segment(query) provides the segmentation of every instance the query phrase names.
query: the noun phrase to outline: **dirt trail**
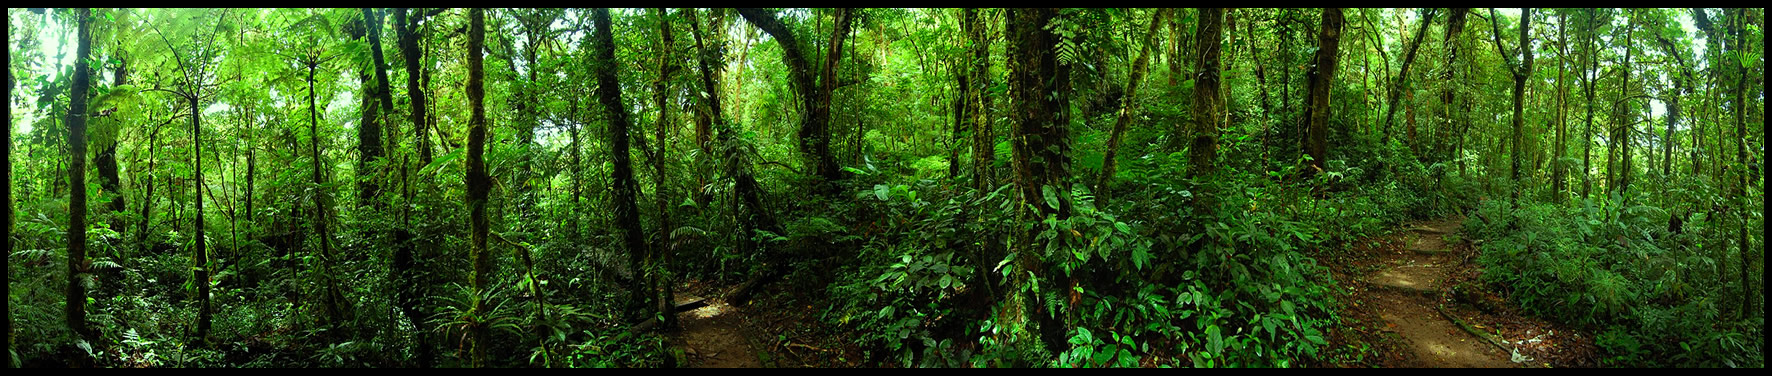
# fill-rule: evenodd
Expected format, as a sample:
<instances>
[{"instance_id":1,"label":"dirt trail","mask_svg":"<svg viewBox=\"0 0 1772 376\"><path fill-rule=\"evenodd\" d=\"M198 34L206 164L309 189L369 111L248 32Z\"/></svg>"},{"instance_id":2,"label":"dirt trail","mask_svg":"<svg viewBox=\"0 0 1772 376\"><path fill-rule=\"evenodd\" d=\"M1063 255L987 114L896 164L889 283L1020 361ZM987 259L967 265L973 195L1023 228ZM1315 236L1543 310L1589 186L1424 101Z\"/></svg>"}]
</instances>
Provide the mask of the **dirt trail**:
<instances>
[{"instance_id":1,"label":"dirt trail","mask_svg":"<svg viewBox=\"0 0 1772 376\"><path fill-rule=\"evenodd\" d=\"M752 347L752 342L746 335L743 309L730 305L722 298L711 298L706 306L694 310L678 313L678 319L683 329L677 341L687 359L689 368L759 368L763 366ZM688 302L699 298L689 297Z\"/></svg>"},{"instance_id":2,"label":"dirt trail","mask_svg":"<svg viewBox=\"0 0 1772 376\"><path fill-rule=\"evenodd\" d=\"M1467 332L1441 314L1438 308L1447 291L1451 274L1463 260L1444 241L1445 235L1457 233L1462 223L1453 219L1442 220L1406 226L1403 247L1391 248L1384 251L1377 269L1357 279L1374 287L1366 290L1362 297L1366 306L1384 321L1384 331L1398 333L1412 356L1402 365L1416 367L1518 367L1517 363L1510 361L1510 353L1501 350Z\"/></svg>"}]
</instances>

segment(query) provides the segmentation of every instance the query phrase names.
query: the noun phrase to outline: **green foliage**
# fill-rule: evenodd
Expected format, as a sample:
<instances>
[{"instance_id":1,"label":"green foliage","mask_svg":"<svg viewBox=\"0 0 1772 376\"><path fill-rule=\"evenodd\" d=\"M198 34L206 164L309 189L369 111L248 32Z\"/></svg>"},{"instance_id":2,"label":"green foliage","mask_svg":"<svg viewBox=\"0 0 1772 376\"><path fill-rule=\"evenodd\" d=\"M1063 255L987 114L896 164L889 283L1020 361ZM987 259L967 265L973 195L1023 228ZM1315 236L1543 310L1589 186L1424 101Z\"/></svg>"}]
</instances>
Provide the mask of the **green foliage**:
<instances>
[{"instance_id":1,"label":"green foliage","mask_svg":"<svg viewBox=\"0 0 1772 376\"><path fill-rule=\"evenodd\" d=\"M1745 321L1722 316L1719 307L1732 301L1721 298L1735 275L1725 275L1724 262L1708 249L1707 239L1727 238L1727 229L1704 221L1689 221L1682 235L1667 232L1668 211L1614 195L1602 200L1583 200L1581 207L1561 208L1546 204L1531 204L1515 211L1503 200L1488 200L1467 220L1464 231L1483 241L1480 261L1487 269L1484 280L1506 287L1525 311L1604 330L1595 341L1605 353L1604 364L1624 366L1724 366L1753 367L1763 364L1763 339L1756 339L1764 327L1757 319Z\"/></svg>"}]
</instances>

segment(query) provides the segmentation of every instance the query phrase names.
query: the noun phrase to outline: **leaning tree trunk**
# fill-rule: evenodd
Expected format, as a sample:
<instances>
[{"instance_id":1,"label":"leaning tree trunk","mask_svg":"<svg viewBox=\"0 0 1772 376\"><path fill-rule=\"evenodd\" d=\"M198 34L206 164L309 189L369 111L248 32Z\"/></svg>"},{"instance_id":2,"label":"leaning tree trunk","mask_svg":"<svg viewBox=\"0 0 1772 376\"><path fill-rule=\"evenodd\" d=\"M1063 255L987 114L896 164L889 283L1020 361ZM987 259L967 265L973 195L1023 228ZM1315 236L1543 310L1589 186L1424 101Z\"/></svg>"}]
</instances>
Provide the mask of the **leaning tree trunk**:
<instances>
[{"instance_id":1,"label":"leaning tree trunk","mask_svg":"<svg viewBox=\"0 0 1772 376\"><path fill-rule=\"evenodd\" d=\"M736 137L736 131L724 120L716 76L721 72L715 68L724 66L722 50L710 48L704 42L698 22L691 22L691 29L699 55L698 63L704 95L704 106L709 113L710 120L717 130L716 141L727 153L723 158L727 176L734 180L733 192L735 196L732 213L735 217L736 229L734 236L739 240L738 250L740 254L750 254L758 248L753 238L755 230L778 232L779 227L771 213L764 209L758 193L761 188L751 171L748 159L737 148L729 147ZM749 290L745 289L728 296L729 302L742 302L746 300ZM693 21L696 17L693 9L689 9L689 18Z\"/></svg>"},{"instance_id":2,"label":"leaning tree trunk","mask_svg":"<svg viewBox=\"0 0 1772 376\"><path fill-rule=\"evenodd\" d=\"M476 295L483 296L493 277L491 256L486 249L489 226L486 210L487 199L490 188L490 179L487 173L484 156L487 131L487 121L483 104L484 90L483 50L485 29L483 8L471 8L470 13L470 24L467 46L467 65L469 72L466 89L471 115L469 127L465 183L467 190L467 204L470 210L470 255L473 265L472 284ZM473 328L473 366L478 367L487 367L487 349L490 345L490 327L483 323ZM475 299L473 312L486 312L487 307L482 299Z\"/></svg>"},{"instance_id":3,"label":"leaning tree trunk","mask_svg":"<svg viewBox=\"0 0 1772 376\"><path fill-rule=\"evenodd\" d=\"M627 111L622 101L619 85L615 73L614 46L611 19L607 8L599 8L593 11L596 25L593 39L596 44L594 52L599 63L596 73L598 84L597 92L599 103L606 109L609 122L608 141L611 145L613 168L613 184L616 226L621 232L623 247L633 259L650 261L652 256L644 240L636 202L637 185L634 178L629 146L628 130L630 126ZM636 299L640 308L640 317L649 317L652 312L647 312L646 298ZM643 286L636 286L635 295L642 295ZM646 278L636 275L636 284L641 284Z\"/></svg>"},{"instance_id":4,"label":"leaning tree trunk","mask_svg":"<svg viewBox=\"0 0 1772 376\"><path fill-rule=\"evenodd\" d=\"M85 318L86 290L85 284L79 281L88 268L86 257L87 241L86 231L87 197L85 186L87 147L86 143L87 103L91 72L87 61L91 50L90 8L80 8L76 14L78 25L78 42L72 86L69 96L70 108L66 115L67 135L70 162L68 171L69 191L69 227L67 231L67 279L65 313L67 325L77 336L90 337Z\"/></svg>"},{"instance_id":5,"label":"leaning tree trunk","mask_svg":"<svg viewBox=\"0 0 1772 376\"><path fill-rule=\"evenodd\" d=\"M829 151L829 109L832 95L837 85L836 74L843 47L842 39L849 33L853 20L848 9L838 9L827 53L818 73L818 81L814 81L811 62L804 53L795 35L771 13L757 8L739 8L738 12L748 21L777 40L783 50L783 58L788 65L792 85L801 100L800 106L802 127L798 133L801 151L809 155L818 175L828 181L841 180L842 175Z\"/></svg>"},{"instance_id":6,"label":"leaning tree trunk","mask_svg":"<svg viewBox=\"0 0 1772 376\"><path fill-rule=\"evenodd\" d=\"M1103 161L1103 171L1095 191L1103 202L1110 198L1109 184L1114 178L1117 163L1115 159L1122 135L1133 117L1136 93L1148 69L1148 64L1156 34L1164 19L1164 14L1169 10L1162 10L1152 15L1141 47L1139 56L1135 62L1131 74L1128 79L1119 114L1110 135ZM1214 75L1216 75L1216 60L1212 65ZM1215 77L1211 83L1216 86L1217 82ZM1217 48L1213 47L1215 58Z\"/></svg>"},{"instance_id":7,"label":"leaning tree trunk","mask_svg":"<svg viewBox=\"0 0 1772 376\"><path fill-rule=\"evenodd\" d=\"M1398 103L1407 87L1408 73L1422 41L1425 37L1434 15L1431 8L1422 19L1415 35L1406 51L1399 73L1389 91L1382 133L1383 143L1388 144L1390 140L1390 128ZM1410 145L1413 146L1413 138Z\"/></svg>"},{"instance_id":8,"label":"leaning tree trunk","mask_svg":"<svg viewBox=\"0 0 1772 376\"><path fill-rule=\"evenodd\" d=\"M1322 171L1323 164L1327 157L1328 146L1326 141L1331 89L1337 69L1340 33L1345 21L1341 8L1325 8L1323 11L1321 32L1318 39L1318 49L1315 54L1307 86L1307 103L1305 118L1307 122L1303 145L1306 153L1313 159L1308 162L1311 169L1306 171L1307 176Z\"/></svg>"}]
</instances>

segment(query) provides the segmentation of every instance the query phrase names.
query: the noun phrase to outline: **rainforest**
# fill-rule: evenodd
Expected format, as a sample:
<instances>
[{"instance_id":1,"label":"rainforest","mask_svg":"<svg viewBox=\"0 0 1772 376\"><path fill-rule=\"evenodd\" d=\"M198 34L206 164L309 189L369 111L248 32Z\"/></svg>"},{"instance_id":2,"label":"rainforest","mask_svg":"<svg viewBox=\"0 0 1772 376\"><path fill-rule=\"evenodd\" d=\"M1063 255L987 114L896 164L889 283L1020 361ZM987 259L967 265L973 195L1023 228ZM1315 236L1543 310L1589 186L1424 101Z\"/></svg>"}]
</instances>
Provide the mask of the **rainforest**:
<instances>
[{"instance_id":1,"label":"rainforest","mask_svg":"<svg viewBox=\"0 0 1772 376\"><path fill-rule=\"evenodd\" d=\"M1029 8L863 9L750 8L528 9L477 8L207 9L9 8L5 187L8 368L461 368L1484 367L1764 367L1764 8Z\"/></svg>"}]
</instances>

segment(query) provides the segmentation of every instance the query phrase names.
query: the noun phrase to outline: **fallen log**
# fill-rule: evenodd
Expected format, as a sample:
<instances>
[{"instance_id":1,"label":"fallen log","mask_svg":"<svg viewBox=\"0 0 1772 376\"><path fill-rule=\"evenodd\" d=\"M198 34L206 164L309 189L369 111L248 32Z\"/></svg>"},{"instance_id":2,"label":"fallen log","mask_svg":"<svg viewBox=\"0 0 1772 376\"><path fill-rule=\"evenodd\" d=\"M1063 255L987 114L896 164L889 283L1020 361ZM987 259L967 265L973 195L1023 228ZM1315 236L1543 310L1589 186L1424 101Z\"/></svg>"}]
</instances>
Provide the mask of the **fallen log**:
<instances>
[{"instance_id":1,"label":"fallen log","mask_svg":"<svg viewBox=\"0 0 1772 376\"><path fill-rule=\"evenodd\" d=\"M708 298L702 298L691 301L677 304L674 308L672 314L684 312L704 307L708 305ZM654 317L633 326L627 331L631 334L643 332L651 329L659 324L659 319Z\"/></svg>"}]
</instances>

